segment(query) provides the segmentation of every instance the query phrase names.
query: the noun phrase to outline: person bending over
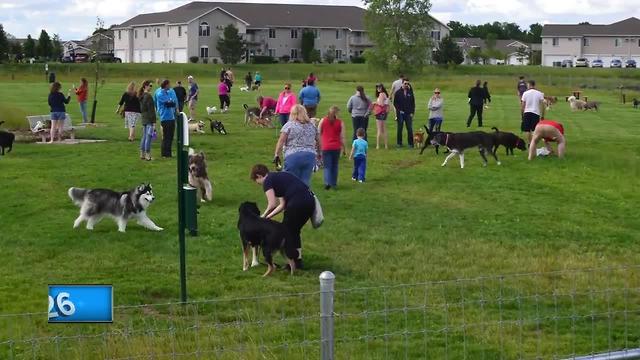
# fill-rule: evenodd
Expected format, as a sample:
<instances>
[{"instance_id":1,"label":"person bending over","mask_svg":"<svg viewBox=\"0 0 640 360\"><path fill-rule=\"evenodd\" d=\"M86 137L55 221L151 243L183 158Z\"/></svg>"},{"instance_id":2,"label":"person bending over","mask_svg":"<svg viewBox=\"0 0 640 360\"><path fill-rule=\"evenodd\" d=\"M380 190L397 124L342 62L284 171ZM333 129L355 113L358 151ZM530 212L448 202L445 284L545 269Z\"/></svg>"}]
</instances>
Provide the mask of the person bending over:
<instances>
[{"instance_id":1,"label":"person bending over","mask_svg":"<svg viewBox=\"0 0 640 360\"><path fill-rule=\"evenodd\" d=\"M551 120L540 120L538 123L533 132L532 139L529 148L529 154L528 159L531 160L536 156L536 146L539 141L543 140L547 149L550 153L554 153L549 142L558 142L558 148L557 152L559 158L563 158L566 150L566 140L564 134L564 129L561 123Z\"/></svg>"}]
</instances>

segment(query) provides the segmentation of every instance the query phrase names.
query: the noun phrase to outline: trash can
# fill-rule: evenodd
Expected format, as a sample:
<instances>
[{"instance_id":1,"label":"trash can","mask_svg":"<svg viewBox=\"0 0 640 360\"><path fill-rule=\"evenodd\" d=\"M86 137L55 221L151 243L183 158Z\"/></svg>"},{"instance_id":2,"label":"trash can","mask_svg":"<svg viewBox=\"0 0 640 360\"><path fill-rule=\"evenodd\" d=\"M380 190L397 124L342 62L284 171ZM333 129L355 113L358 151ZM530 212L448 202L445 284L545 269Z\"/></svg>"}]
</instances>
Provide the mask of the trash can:
<instances>
[{"instance_id":1,"label":"trash can","mask_svg":"<svg viewBox=\"0 0 640 360\"><path fill-rule=\"evenodd\" d=\"M553 67L561 67L562 65L563 64L559 61L555 61L557 62L553 62Z\"/></svg>"},{"instance_id":2,"label":"trash can","mask_svg":"<svg viewBox=\"0 0 640 360\"><path fill-rule=\"evenodd\" d=\"M56 80L56 76L55 72L50 72L49 75L49 83L54 83Z\"/></svg>"},{"instance_id":3,"label":"trash can","mask_svg":"<svg viewBox=\"0 0 640 360\"><path fill-rule=\"evenodd\" d=\"M184 185L183 188L184 191L185 223L186 228L188 229L191 236L198 236L197 219L197 189L194 187L188 185Z\"/></svg>"}]
</instances>

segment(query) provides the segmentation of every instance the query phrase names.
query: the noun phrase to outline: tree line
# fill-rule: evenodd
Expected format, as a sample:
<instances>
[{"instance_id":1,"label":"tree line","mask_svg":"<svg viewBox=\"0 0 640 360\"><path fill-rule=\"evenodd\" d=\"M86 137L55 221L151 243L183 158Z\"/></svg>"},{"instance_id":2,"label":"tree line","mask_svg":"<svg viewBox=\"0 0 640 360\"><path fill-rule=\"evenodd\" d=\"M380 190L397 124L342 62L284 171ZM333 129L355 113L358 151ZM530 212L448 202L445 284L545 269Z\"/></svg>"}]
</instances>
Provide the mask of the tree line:
<instances>
[{"instance_id":1,"label":"tree line","mask_svg":"<svg viewBox=\"0 0 640 360\"><path fill-rule=\"evenodd\" d=\"M60 59L63 53L63 48L60 38L56 33L52 38L45 30L41 30L39 38L36 40L29 34L23 44L13 36L5 31L3 25L0 23L0 63L11 61L21 61L24 59L36 58L45 59Z\"/></svg>"},{"instance_id":2,"label":"tree line","mask_svg":"<svg viewBox=\"0 0 640 360\"><path fill-rule=\"evenodd\" d=\"M456 21L449 21L446 26L451 27L450 36L454 38L479 38L483 39L492 38L502 40L516 40L527 43L541 43L541 35L543 26L538 23L531 24L528 29L521 29L519 25L515 23L503 22L499 22L487 23L479 25L466 24Z\"/></svg>"}]
</instances>

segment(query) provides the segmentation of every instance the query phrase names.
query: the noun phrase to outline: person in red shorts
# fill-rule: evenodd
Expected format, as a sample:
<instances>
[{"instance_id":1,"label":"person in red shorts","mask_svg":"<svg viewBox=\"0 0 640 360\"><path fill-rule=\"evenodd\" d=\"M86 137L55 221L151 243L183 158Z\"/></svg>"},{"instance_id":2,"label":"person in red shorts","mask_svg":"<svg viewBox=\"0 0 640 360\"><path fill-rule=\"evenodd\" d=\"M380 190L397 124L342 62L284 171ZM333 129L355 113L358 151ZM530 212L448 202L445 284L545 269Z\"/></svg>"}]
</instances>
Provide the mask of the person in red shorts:
<instances>
[{"instance_id":1,"label":"person in red shorts","mask_svg":"<svg viewBox=\"0 0 640 360\"><path fill-rule=\"evenodd\" d=\"M531 142L529 148L529 154L528 159L531 160L536 156L536 145L541 139L545 141L545 146L550 153L554 153L549 142L558 142L558 157L563 159L566 146L566 140L564 134L564 129L562 124L553 120L541 120L537 124L533 133Z\"/></svg>"}]
</instances>

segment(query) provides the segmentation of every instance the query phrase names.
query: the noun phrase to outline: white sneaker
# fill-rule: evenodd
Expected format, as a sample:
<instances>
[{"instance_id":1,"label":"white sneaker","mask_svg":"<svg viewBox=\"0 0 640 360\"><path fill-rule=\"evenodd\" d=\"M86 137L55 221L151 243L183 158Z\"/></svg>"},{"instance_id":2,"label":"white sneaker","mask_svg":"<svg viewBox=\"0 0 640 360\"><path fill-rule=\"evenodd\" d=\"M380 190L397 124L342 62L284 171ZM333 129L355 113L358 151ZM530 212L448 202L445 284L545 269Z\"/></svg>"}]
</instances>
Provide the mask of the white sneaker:
<instances>
[{"instance_id":1,"label":"white sneaker","mask_svg":"<svg viewBox=\"0 0 640 360\"><path fill-rule=\"evenodd\" d=\"M358 180L359 183L363 183L363 181L362 180Z\"/></svg>"}]
</instances>

